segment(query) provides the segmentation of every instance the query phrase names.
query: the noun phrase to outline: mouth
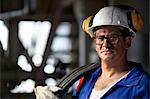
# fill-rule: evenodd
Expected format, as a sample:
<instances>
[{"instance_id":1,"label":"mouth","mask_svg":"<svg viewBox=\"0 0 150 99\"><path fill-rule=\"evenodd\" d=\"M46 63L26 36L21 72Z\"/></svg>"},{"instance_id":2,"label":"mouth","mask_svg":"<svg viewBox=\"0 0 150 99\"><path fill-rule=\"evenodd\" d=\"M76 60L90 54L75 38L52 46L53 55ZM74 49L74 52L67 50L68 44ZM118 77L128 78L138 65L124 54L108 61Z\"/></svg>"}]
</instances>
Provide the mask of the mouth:
<instances>
[{"instance_id":1,"label":"mouth","mask_svg":"<svg viewBox=\"0 0 150 99\"><path fill-rule=\"evenodd\" d=\"M112 54L114 52L111 50L104 50L106 51L102 51L101 53L108 54Z\"/></svg>"}]
</instances>

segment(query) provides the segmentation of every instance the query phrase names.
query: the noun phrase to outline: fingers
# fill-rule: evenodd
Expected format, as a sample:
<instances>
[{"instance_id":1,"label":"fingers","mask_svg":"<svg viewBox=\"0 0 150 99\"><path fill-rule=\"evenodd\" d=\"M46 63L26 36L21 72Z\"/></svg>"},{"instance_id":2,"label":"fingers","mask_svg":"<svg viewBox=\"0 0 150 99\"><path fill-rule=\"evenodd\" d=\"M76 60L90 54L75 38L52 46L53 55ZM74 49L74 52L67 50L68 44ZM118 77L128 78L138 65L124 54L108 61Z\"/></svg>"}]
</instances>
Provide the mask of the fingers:
<instances>
[{"instance_id":1,"label":"fingers","mask_svg":"<svg viewBox=\"0 0 150 99\"><path fill-rule=\"evenodd\" d=\"M51 90L53 92L58 92L56 91L61 90L61 88L54 86L48 86L48 90Z\"/></svg>"},{"instance_id":2,"label":"fingers","mask_svg":"<svg viewBox=\"0 0 150 99\"><path fill-rule=\"evenodd\" d=\"M34 88L35 96L36 94L36 99L60 99L58 97L53 94L53 92L57 92L55 91L61 90L61 88L54 86L36 86L38 87Z\"/></svg>"}]
</instances>

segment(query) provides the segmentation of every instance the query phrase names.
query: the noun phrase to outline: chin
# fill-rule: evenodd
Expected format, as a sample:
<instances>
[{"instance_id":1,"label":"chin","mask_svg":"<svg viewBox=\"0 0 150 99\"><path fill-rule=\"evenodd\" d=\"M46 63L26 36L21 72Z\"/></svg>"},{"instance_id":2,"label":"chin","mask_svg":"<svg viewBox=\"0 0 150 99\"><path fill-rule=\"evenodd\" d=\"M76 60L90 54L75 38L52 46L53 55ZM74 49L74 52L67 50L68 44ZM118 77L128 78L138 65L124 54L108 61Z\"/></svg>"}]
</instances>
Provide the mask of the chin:
<instances>
[{"instance_id":1,"label":"chin","mask_svg":"<svg viewBox=\"0 0 150 99\"><path fill-rule=\"evenodd\" d=\"M100 59L103 61L107 62L111 62L115 59L112 57L105 57L104 59L104 57Z\"/></svg>"},{"instance_id":2,"label":"chin","mask_svg":"<svg viewBox=\"0 0 150 99\"><path fill-rule=\"evenodd\" d=\"M114 59L115 58L113 54L111 55L105 55L98 53L98 55L101 59L103 61L108 62L112 62Z\"/></svg>"}]
</instances>

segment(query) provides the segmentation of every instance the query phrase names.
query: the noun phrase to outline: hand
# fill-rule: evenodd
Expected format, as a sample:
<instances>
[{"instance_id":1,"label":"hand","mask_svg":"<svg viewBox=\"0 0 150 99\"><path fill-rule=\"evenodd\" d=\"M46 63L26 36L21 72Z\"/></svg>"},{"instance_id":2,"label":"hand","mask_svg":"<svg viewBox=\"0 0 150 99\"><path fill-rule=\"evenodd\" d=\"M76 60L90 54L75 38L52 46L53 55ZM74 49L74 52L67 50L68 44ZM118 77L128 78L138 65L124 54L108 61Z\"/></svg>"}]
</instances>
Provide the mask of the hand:
<instances>
[{"instance_id":1,"label":"hand","mask_svg":"<svg viewBox=\"0 0 150 99\"><path fill-rule=\"evenodd\" d=\"M34 88L35 96L36 94L36 99L60 99L58 97L53 94L53 92L58 92L56 91L61 90L61 88L54 86L36 86L38 87Z\"/></svg>"}]
</instances>

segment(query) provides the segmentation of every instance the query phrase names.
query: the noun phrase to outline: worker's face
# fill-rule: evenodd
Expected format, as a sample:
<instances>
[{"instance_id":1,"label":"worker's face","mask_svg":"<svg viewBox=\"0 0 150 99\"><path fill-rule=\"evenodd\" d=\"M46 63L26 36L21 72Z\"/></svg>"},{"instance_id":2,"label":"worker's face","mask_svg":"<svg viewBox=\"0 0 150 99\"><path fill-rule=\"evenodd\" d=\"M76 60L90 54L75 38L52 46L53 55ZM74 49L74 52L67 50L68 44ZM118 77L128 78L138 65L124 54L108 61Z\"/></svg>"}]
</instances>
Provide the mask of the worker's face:
<instances>
[{"instance_id":1,"label":"worker's face","mask_svg":"<svg viewBox=\"0 0 150 99\"><path fill-rule=\"evenodd\" d=\"M106 27L102 27L96 30L95 33L96 37L94 38L96 45L96 50L98 54L102 61L108 62L111 61L109 62L115 61L119 61L119 59L127 58L126 57L126 53L127 49L131 46L131 38L130 36L124 37L123 36L119 28L112 26L104 26Z\"/></svg>"}]
</instances>

